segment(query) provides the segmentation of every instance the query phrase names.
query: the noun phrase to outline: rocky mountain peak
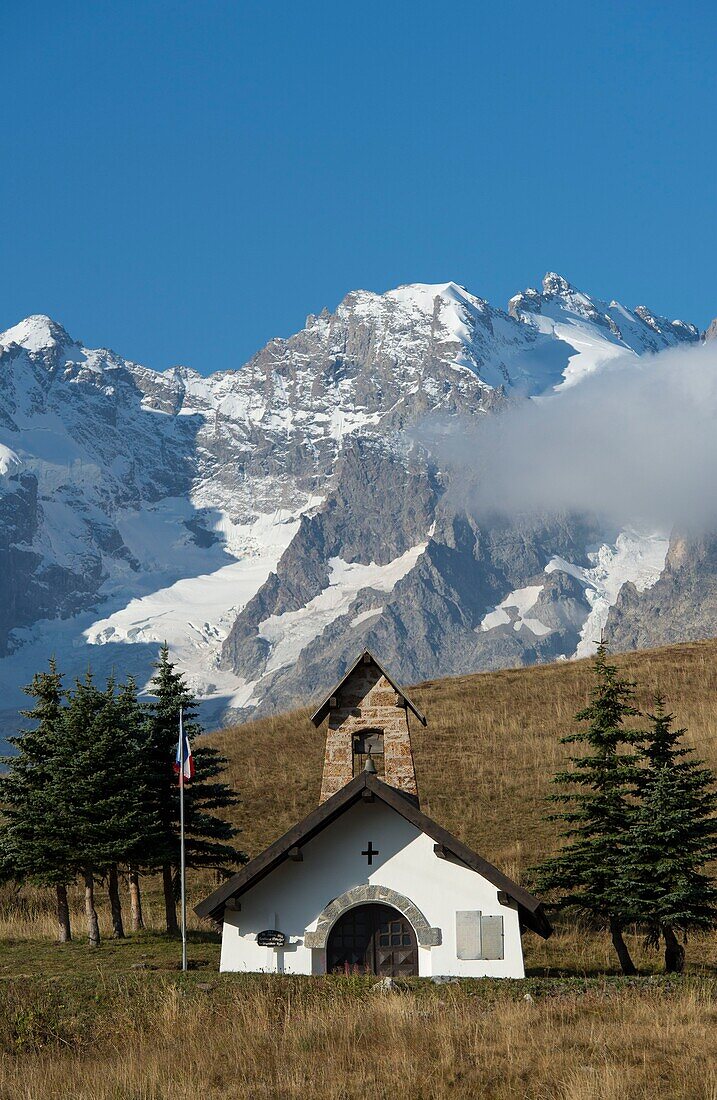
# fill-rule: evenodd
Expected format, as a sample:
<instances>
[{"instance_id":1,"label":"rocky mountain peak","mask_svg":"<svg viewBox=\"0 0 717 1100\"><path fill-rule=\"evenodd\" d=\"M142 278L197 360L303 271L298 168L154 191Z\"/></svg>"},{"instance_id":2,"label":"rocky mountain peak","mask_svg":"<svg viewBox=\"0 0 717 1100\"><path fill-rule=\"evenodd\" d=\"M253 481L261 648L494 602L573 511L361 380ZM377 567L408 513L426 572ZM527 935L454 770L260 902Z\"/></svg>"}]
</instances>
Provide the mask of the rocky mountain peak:
<instances>
[{"instance_id":1,"label":"rocky mountain peak","mask_svg":"<svg viewBox=\"0 0 717 1100\"><path fill-rule=\"evenodd\" d=\"M553 302L556 308L563 307L579 312L581 316L597 316L597 312L594 308L592 299L575 288L567 279L555 272L547 272L543 278L540 291L534 287L529 288L509 300L508 313L517 320L524 320L523 314L541 314L545 307Z\"/></svg>"},{"instance_id":2,"label":"rocky mountain peak","mask_svg":"<svg viewBox=\"0 0 717 1100\"><path fill-rule=\"evenodd\" d=\"M659 316L643 305L630 309L613 299L608 302L590 296L579 290L562 276L554 272L547 272L542 282L542 291L530 288L510 300L509 313L512 318L541 332L570 341L570 334L582 329L581 339L582 361L577 371L572 364L565 373L565 384L569 384L617 355L632 352L637 354L654 353L668 347L683 343L693 343L699 339L699 333L695 325Z\"/></svg>"},{"instance_id":3,"label":"rocky mountain peak","mask_svg":"<svg viewBox=\"0 0 717 1100\"><path fill-rule=\"evenodd\" d=\"M575 289L569 281L560 275L554 272L547 272L543 278L542 283L543 295L552 296L566 295L574 293Z\"/></svg>"},{"instance_id":4,"label":"rocky mountain peak","mask_svg":"<svg viewBox=\"0 0 717 1100\"><path fill-rule=\"evenodd\" d=\"M385 295L387 299L416 305L428 312L432 311L436 298L448 301L473 303L476 298L466 290L467 289L452 281L444 283L430 284L420 283L404 284L392 290L387 291Z\"/></svg>"},{"instance_id":5,"label":"rocky mountain peak","mask_svg":"<svg viewBox=\"0 0 717 1100\"><path fill-rule=\"evenodd\" d=\"M634 313L649 327L658 334L670 333L674 338L674 342L686 342L690 343L697 342L700 338L700 333L696 326L678 319L674 320L655 314L645 306L640 305L635 308Z\"/></svg>"},{"instance_id":6,"label":"rocky mountain peak","mask_svg":"<svg viewBox=\"0 0 717 1100\"><path fill-rule=\"evenodd\" d=\"M11 344L17 344L30 353L39 353L59 347L74 344L73 340L62 326L47 315L40 314L29 316L4 332L0 334L0 345L7 347Z\"/></svg>"},{"instance_id":7,"label":"rocky mountain peak","mask_svg":"<svg viewBox=\"0 0 717 1100\"><path fill-rule=\"evenodd\" d=\"M524 292L517 294L510 299L508 305L508 314L514 319L518 321L523 319L523 314L530 313L540 313L542 304L542 295L535 288L528 288Z\"/></svg>"}]
</instances>

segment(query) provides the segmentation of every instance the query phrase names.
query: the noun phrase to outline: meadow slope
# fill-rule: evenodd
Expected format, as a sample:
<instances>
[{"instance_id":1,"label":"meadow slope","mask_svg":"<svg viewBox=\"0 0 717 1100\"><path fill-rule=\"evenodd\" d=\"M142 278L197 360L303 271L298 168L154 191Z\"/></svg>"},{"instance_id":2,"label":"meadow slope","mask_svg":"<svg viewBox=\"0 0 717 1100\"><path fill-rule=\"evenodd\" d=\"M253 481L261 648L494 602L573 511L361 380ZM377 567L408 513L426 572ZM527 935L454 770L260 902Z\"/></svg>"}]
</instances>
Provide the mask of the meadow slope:
<instances>
[{"instance_id":1,"label":"meadow slope","mask_svg":"<svg viewBox=\"0 0 717 1100\"><path fill-rule=\"evenodd\" d=\"M232 1091L256 1098L484 1097L488 1100L646 1100L653 1097L717 1100L717 936L690 939L684 976L660 977L661 959L634 935L628 937L641 977L622 979L606 936L565 921L548 942L526 934L526 981L470 981L442 987L412 979L390 994L376 994L370 978L293 979L272 975L217 975L219 936L193 917L189 956L197 971L178 975L179 943L162 935L159 884L145 880L146 932L90 950L83 942L80 890L71 892L76 942L55 946L50 892L0 890L0 1100L158 1100L223 1097ZM422 804L431 815L519 880L556 842L555 827L544 822L544 798L567 751L558 738L573 727L573 714L587 701L591 680L590 661L452 678L418 685L410 691L430 722L412 731ZM312 808L318 799L324 738L310 723L305 710L214 733L209 739L227 755L229 778L242 798L234 813L242 847L252 856ZM638 681L638 705L648 707L655 692L662 691L698 753L717 770L717 640L616 657L622 673ZM192 877L189 884L192 903L213 886L207 877ZM103 933L110 931L106 899L98 893Z\"/></svg>"},{"instance_id":2,"label":"meadow slope","mask_svg":"<svg viewBox=\"0 0 717 1100\"><path fill-rule=\"evenodd\" d=\"M592 663L590 659L435 680L410 687L409 694L429 719L426 729L414 722L411 730L422 809L518 881L529 866L546 854L556 843L556 827L544 821L551 778L567 757L568 748L560 744L560 737L575 727L574 714L587 703L592 679ZM253 856L313 808L318 802L326 727L316 730L309 720L310 711L305 709L226 729L208 738L229 759L228 779L242 798L233 818L242 831L240 845ZM662 693L680 725L688 728L687 740L717 773L717 639L615 656L621 674L637 682L637 706L648 711L657 691Z\"/></svg>"}]
</instances>

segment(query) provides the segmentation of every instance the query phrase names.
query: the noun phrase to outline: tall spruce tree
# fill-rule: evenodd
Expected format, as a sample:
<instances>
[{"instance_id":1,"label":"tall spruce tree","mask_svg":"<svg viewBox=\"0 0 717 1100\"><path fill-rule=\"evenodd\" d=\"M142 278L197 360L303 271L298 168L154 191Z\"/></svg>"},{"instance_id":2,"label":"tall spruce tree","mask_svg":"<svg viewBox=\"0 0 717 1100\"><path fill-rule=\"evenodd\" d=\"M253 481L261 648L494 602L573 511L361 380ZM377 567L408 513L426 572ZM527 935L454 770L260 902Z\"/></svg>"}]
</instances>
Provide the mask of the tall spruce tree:
<instances>
[{"instance_id":1,"label":"tall spruce tree","mask_svg":"<svg viewBox=\"0 0 717 1100\"><path fill-rule=\"evenodd\" d=\"M157 798L151 784L145 778L142 800L144 825L142 835L134 849L128 851L126 856L130 903L131 931L136 932L144 929L139 868L152 860L156 846L160 842L161 832L159 823ZM138 702L136 682L132 676L128 676L125 682L119 689L116 700L118 726L121 730L129 748L142 763L143 772L151 755L152 742L149 712ZM118 896L113 899L113 880L117 877L110 871L110 891L111 903L117 914L113 921L115 934L119 934L122 924L121 909Z\"/></svg>"},{"instance_id":2,"label":"tall spruce tree","mask_svg":"<svg viewBox=\"0 0 717 1100\"><path fill-rule=\"evenodd\" d=\"M139 931L143 926L139 880L137 867L150 856L159 837L159 831L156 810L156 801L145 781L140 791L131 793L130 798L141 807L142 827L134 844L128 844L124 858L129 879L132 931ZM125 751L134 756L137 768L142 769L151 745L151 736L147 711L139 704L135 680L130 676L119 688L113 700L115 727L123 739ZM118 863L114 862L109 867L106 875L112 922L113 936L118 939L124 936L124 926L119 886L120 870Z\"/></svg>"},{"instance_id":3,"label":"tall spruce tree","mask_svg":"<svg viewBox=\"0 0 717 1100\"><path fill-rule=\"evenodd\" d=\"M62 679L53 657L49 663L49 671L36 674L24 692L34 700L34 706L21 713L33 725L7 740L16 750L16 754L3 759L7 771L0 781L0 802L3 820L3 870L18 880L54 888L56 896L58 938L61 943L72 940L67 888L76 874L70 845L61 824L61 806L64 792L58 776L58 762L63 750L64 724Z\"/></svg>"},{"instance_id":4,"label":"tall spruce tree","mask_svg":"<svg viewBox=\"0 0 717 1100\"><path fill-rule=\"evenodd\" d=\"M154 697L151 708L150 782L156 799L161 838L156 848L156 866L162 872L166 927L171 934L178 931L176 907L179 857L179 790L173 765L178 741L179 715L182 708L184 729L193 745L195 777L185 790L185 851L187 867L210 867L221 874L247 858L230 843L239 831L214 812L230 808L237 800L230 787L219 779L227 761L213 748L195 743L202 729L197 719L196 701L170 659L166 642L160 652L151 686Z\"/></svg>"},{"instance_id":5,"label":"tall spruce tree","mask_svg":"<svg viewBox=\"0 0 717 1100\"><path fill-rule=\"evenodd\" d=\"M576 715L576 721L584 723L584 728L562 739L562 743L583 745L585 754L570 757L571 768L556 775L553 781L564 789L549 800L566 808L549 816L551 820L562 822L565 845L558 855L545 861L534 873L538 889L551 892L558 908L574 907L608 928L624 974L637 973L622 933L633 912L623 894L625 881L621 869L626 834L634 813L633 797L639 781L636 747L645 734L625 729L624 721L638 713L633 704L634 685L620 678L615 667L609 664L605 645L600 643L594 662L595 681L590 704Z\"/></svg>"},{"instance_id":6,"label":"tall spruce tree","mask_svg":"<svg viewBox=\"0 0 717 1100\"><path fill-rule=\"evenodd\" d=\"M648 941L657 946L662 938L665 944L665 971L678 972L683 969L685 952L677 934L712 928L717 924L717 886L705 871L705 865L717 858L717 795L714 776L682 743L686 729L674 729L674 715L666 713L663 697L657 697L653 714L649 715L650 729L641 754L645 765L639 777L639 806L623 847L620 878L623 897L630 902L629 918L647 928Z\"/></svg>"},{"instance_id":7,"label":"tall spruce tree","mask_svg":"<svg viewBox=\"0 0 717 1100\"><path fill-rule=\"evenodd\" d=\"M98 947L100 938L94 891L96 877L106 876L112 867L123 861L143 843L147 829L143 762L131 740L124 736L112 681L102 691L97 687L89 674L68 696L68 704L64 714L63 744L56 763L62 796L59 818L76 870L83 877L89 944Z\"/></svg>"}]
</instances>

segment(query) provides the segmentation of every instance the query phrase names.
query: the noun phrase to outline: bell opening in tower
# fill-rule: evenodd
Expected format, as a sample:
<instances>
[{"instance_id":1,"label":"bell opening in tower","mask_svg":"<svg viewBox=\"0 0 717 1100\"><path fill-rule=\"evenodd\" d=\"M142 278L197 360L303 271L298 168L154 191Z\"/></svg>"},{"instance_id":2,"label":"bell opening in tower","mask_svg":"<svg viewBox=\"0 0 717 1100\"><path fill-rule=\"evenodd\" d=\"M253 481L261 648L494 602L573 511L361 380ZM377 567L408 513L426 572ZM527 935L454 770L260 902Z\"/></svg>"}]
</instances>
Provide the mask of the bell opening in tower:
<instances>
[{"instance_id":1,"label":"bell opening in tower","mask_svg":"<svg viewBox=\"0 0 717 1100\"><path fill-rule=\"evenodd\" d=\"M371 757L378 776L385 776L384 757L384 736L383 731L376 729L366 729L355 733L353 737L353 776L359 775L365 768L368 757Z\"/></svg>"}]
</instances>

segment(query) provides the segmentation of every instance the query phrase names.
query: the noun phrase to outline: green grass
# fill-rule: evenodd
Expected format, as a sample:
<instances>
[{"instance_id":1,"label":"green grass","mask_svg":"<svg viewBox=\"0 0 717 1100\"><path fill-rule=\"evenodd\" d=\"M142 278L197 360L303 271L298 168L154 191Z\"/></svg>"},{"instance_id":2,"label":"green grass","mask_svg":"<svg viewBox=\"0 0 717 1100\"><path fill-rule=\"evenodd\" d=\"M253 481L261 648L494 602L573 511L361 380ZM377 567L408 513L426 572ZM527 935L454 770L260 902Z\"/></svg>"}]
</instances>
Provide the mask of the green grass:
<instances>
[{"instance_id":1,"label":"green grass","mask_svg":"<svg viewBox=\"0 0 717 1100\"><path fill-rule=\"evenodd\" d=\"M23 979L57 980L67 978L72 981L141 973L164 974L178 972L181 962L181 939L152 932L141 932L121 940L105 939L99 948L91 948L80 938L69 944L60 945L46 941L32 942L7 939L0 941L0 981ZM191 931L188 936L188 953L192 972L216 974L219 965L220 937L218 933Z\"/></svg>"}]
</instances>

